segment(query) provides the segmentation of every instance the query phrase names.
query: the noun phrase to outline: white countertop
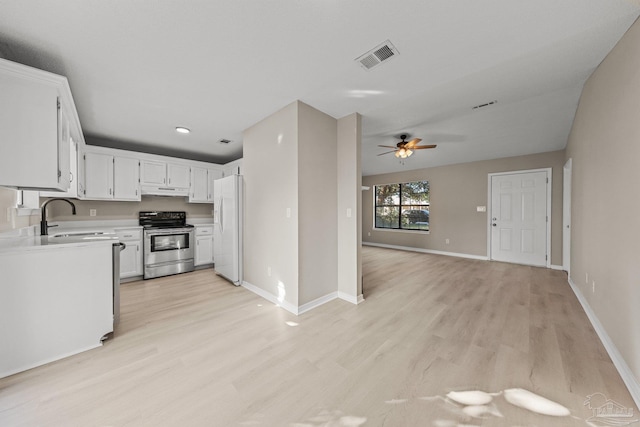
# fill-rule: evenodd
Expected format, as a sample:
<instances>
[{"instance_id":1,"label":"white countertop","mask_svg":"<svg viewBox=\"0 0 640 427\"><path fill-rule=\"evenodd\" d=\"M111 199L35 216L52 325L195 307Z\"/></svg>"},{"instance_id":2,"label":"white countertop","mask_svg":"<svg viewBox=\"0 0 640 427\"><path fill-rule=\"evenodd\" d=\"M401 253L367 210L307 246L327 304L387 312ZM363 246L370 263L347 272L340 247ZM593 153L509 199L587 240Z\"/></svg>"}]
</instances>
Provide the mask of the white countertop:
<instances>
[{"instance_id":1,"label":"white countertop","mask_svg":"<svg viewBox=\"0 0 640 427\"><path fill-rule=\"evenodd\" d=\"M48 224L58 226L49 230L49 236L34 235L40 232L36 225L0 235L0 253L29 250L51 250L61 246L74 246L104 244L112 244L119 241L115 229L127 229L142 228L136 220L97 220L95 221L53 221ZM195 226L212 225L214 220L210 217L202 218L189 218L187 223ZM92 235L84 234L98 232L104 233L99 235ZM58 236L64 234L70 234L67 236Z\"/></svg>"},{"instance_id":2,"label":"white countertop","mask_svg":"<svg viewBox=\"0 0 640 427\"><path fill-rule=\"evenodd\" d=\"M78 246L102 244L112 244L118 242L118 238L113 228L102 227L98 230L96 227L76 228L57 228L50 232L50 236L42 236L35 234L37 232L36 228L32 226L15 232L3 234L0 238L0 253L34 250L51 250L61 246Z\"/></svg>"}]
</instances>

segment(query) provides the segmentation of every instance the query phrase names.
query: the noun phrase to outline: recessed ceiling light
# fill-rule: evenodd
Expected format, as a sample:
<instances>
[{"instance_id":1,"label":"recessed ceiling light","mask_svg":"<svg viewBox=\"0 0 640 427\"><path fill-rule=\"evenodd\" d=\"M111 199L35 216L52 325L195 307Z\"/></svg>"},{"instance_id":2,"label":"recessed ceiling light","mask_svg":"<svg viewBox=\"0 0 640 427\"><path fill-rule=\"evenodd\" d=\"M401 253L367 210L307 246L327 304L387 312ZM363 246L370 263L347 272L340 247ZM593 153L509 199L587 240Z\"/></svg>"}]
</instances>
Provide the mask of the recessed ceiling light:
<instances>
[{"instance_id":1,"label":"recessed ceiling light","mask_svg":"<svg viewBox=\"0 0 640 427\"><path fill-rule=\"evenodd\" d=\"M190 133L190 129L189 129L185 127L177 127L175 128L176 132L186 134Z\"/></svg>"}]
</instances>

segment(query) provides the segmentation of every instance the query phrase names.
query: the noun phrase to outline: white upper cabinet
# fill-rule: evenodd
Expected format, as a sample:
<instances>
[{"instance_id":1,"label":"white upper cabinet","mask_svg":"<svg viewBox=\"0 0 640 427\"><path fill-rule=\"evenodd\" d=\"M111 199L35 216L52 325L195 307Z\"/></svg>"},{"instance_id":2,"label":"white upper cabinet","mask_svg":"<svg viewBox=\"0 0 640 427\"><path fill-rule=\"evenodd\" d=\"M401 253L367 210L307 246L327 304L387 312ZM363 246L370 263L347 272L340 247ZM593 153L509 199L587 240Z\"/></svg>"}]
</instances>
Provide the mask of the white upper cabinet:
<instances>
[{"instance_id":1,"label":"white upper cabinet","mask_svg":"<svg viewBox=\"0 0 640 427\"><path fill-rule=\"evenodd\" d=\"M223 172L218 169L195 166L191 168L191 189L189 195L189 202L194 203L213 203L214 197L214 189L213 182L217 179L222 178Z\"/></svg>"},{"instance_id":2,"label":"white upper cabinet","mask_svg":"<svg viewBox=\"0 0 640 427\"><path fill-rule=\"evenodd\" d=\"M165 186L167 184L166 180L167 176L167 164L163 162L147 160L141 160L141 185L161 186Z\"/></svg>"},{"instance_id":3,"label":"white upper cabinet","mask_svg":"<svg viewBox=\"0 0 640 427\"><path fill-rule=\"evenodd\" d=\"M190 168L189 164L165 162L155 160L141 159L141 182L143 194L158 195L164 195L187 196L190 188Z\"/></svg>"},{"instance_id":4,"label":"white upper cabinet","mask_svg":"<svg viewBox=\"0 0 640 427\"><path fill-rule=\"evenodd\" d=\"M191 167L191 189L189 195L189 202L196 203L205 203L209 202L208 197L208 170L203 167Z\"/></svg>"},{"instance_id":5,"label":"white upper cabinet","mask_svg":"<svg viewBox=\"0 0 640 427\"><path fill-rule=\"evenodd\" d=\"M83 155L84 175L83 191L80 197L84 199L113 199L113 156L105 154L88 152Z\"/></svg>"},{"instance_id":6,"label":"white upper cabinet","mask_svg":"<svg viewBox=\"0 0 640 427\"><path fill-rule=\"evenodd\" d=\"M242 171L243 159L241 158L224 165L223 171L223 175L224 177L232 175L242 175Z\"/></svg>"},{"instance_id":7,"label":"white upper cabinet","mask_svg":"<svg viewBox=\"0 0 640 427\"><path fill-rule=\"evenodd\" d=\"M189 165L170 163L168 163L167 172L168 179L167 180L168 186L172 187L181 188L189 188L190 184L190 169Z\"/></svg>"},{"instance_id":8,"label":"white upper cabinet","mask_svg":"<svg viewBox=\"0 0 640 427\"><path fill-rule=\"evenodd\" d=\"M141 200L140 184L140 177L139 173L140 169L140 164L139 159L116 156L114 156L114 199L119 200L126 200L137 201Z\"/></svg>"},{"instance_id":9,"label":"white upper cabinet","mask_svg":"<svg viewBox=\"0 0 640 427\"><path fill-rule=\"evenodd\" d=\"M9 61L0 59L0 92L2 101L0 105L0 186L29 190L47 190L61 192L69 190L70 172L70 140L72 136L78 142L84 142L77 114L66 77L57 75Z\"/></svg>"},{"instance_id":10,"label":"white upper cabinet","mask_svg":"<svg viewBox=\"0 0 640 427\"><path fill-rule=\"evenodd\" d=\"M111 155L106 153L88 151L82 155L79 191L79 198L94 200L110 200L137 201L141 200L139 184L139 159Z\"/></svg>"},{"instance_id":11,"label":"white upper cabinet","mask_svg":"<svg viewBox=\"0 0 640 427\"><path fill-rule=\"evenodd\" d=\"M74 198L78 198L78 145L73 138L69 138L69 162L70 166L69 181L69 189L65 192L40 192L39 197L53 197Z\"/></svg>"}]
</instances>

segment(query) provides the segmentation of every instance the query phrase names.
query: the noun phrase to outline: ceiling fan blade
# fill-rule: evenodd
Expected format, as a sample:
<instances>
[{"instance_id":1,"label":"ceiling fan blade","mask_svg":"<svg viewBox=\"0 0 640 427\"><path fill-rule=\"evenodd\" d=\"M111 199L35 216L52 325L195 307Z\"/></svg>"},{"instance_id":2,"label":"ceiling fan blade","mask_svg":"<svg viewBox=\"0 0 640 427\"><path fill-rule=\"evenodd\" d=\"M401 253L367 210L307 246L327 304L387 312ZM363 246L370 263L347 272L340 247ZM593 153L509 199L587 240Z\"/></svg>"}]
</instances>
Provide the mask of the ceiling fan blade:
<instances>
[{"instance_id":1,"label":"ceiling fan blade","mask_svg":"<svg viewBox=\"0 0 640 427\"><path fill-rule=\"evenodd\" d=\"M386 154L392 153L396 151L397 150L392 150L394 151L390 151L378 154L378 156L380 156Z\"/></svg>"},{"instance_id":2,"label":"ceiling fan blade","mask_svg":"<svg viewBox=\"0 0 640 427\"><path fill-rule=\"evenodd\" d=\"M379 145L378 145L379 147L390 148L396 149L398 147L393 146Z\"/></svg>"},{"instance_id":3,"label":"ceiling fan blade","mask_svg":"<svg viewBox=\"0 0 640 427\"><path fill-rule=\"evenodd\" d=\"M419 138L415 138L409 141L405 144L405 148L412 148L421 141L423 141Z\"/></svg>"},{"instance_id":4,"label":"ceiling fan blade","mask_svg":"<svg viewBox=\"0 0 640 427\"><path fill-rule=\"evenodd\" d=\"M428 149L435 148L438 146L436 145L425 145L421 146L415 146L410 149L416 150L421 149Z\"/></svg>"}]
</instances>

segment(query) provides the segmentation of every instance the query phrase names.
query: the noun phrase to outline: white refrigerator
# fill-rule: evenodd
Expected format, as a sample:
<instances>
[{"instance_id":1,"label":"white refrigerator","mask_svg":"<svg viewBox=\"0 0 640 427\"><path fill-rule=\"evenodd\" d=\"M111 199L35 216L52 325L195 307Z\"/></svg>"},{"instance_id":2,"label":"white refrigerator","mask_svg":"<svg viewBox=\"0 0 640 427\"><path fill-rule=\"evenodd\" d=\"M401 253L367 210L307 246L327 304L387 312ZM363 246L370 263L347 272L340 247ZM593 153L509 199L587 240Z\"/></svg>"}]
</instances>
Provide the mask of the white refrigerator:
<instances>
[{"instance_id":1,"label":"white refrigerator","mask_svg":"<svg viewBox=\"0 0 640 427\"><path fill-rule=\"evenodd\" d=\"M214 267L217 273L237 286L241 286L243 277L242 252L243 184L242 175L232 175L214 181Z\"/></svg>"}]
</instances>

